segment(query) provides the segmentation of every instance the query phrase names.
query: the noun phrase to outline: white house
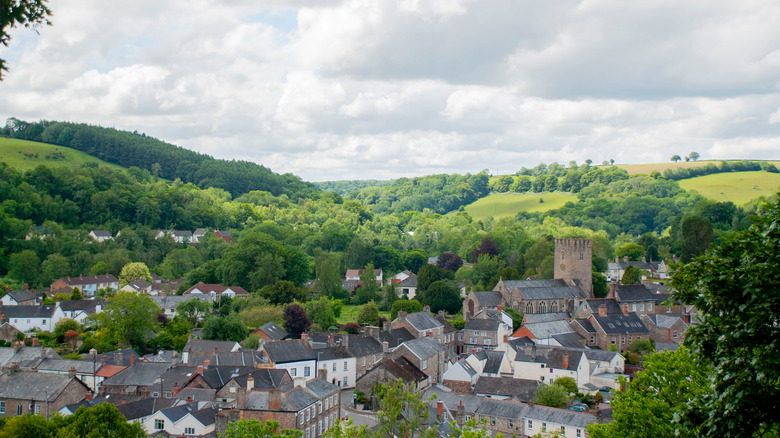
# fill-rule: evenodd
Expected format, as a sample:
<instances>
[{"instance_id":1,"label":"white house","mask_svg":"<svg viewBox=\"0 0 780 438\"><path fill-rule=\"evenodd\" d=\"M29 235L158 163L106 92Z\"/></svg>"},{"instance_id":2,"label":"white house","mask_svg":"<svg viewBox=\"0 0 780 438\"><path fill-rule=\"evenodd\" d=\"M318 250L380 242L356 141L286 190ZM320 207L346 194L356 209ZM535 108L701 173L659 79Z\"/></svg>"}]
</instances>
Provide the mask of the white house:
<instances>
[{"instance_id":1,"label":"white house","mask_svg":"<svg viewBox=\"0 0 780 438\"><path fill-rule=\"evenodd\" d=\"M197 402L184 405L176 406L160 410L145 418L141 424L145 431L150 434L164 432L169 436L201 436L214 432L215 426L215 415L217 411L211 402Z\"/></svg>"},{"instance_id":2,"label":"white house","mask_svg":"<svg viewBox=\"0 0 780 438\"><path fill-rule=\"evenodd\" d=\"M317 353L311 347L307 341L299 340L283 340L285 341L271 342L263 345L263 355L277 368L286 369L292 378L301 377L308 379L316 377L318 368L317 365Z\"/></svg>"},{"instance_id":3,"label":"white house","mask_svg":"<svg viewBox=\"0 0 780 438\"><path fill-rule=\"evenodd\" d=\"M75 320L82 324L83 324L86 317L92 314L102 312L102 309L106 304L105 300L96 299L98 300L71 300L59 302L57 303L62 310L63 314L63 318L70 318Z\"/></svg>"},{"instance_id":4,"label":"white house","mask_svg":"<svg viewBox=\"0 0 780 438\"><path fill-rule=\"evenodd\" d=\"M571 350L559 348L552 348L531 346L523 348L517 350L513 364L514 378L536 380L549 384L561 377L573 377L579 388L587 389L586 385L590 383L590 366L584 351Z\"/></svg>"},{"instance_id":5,"label":"white house","mask_svg":"<svg viewBox=\"0 0 780 438\"><path fill-rule=\"evenodd\" d=\"M357 367L356 358L345 346L337 346L313 350L317 353L317 363L318 369L326 371L326 380L334 385L343 388L350 388L354 387L357 379L356 372Z\"/></svg>"},{"instance_id":6,"label":"white house","mask_svg":"<svg viewBox=\"0 0 780 438\"><path fill-rule=\"evenodd\" d=\"M6 287L6 294L0 299L0 303L4 306L25 305L33 305L37 304L37 299L35 295L28 290L24 289L11 291Z\"/></svg>"},{"instance_id":7,"label":"white house","mask_svg":"<svg viewBox=\"0 0 780 438\"><path fill-rule=\"evenodd\" d=\"M92 230L89 232L89 236L93 239L99 242L103 242L107 240L111 240L114 238L113 237L110 231L106 230Z\"/></svg>"},{"instance_id":8,"label":"white house","mask_svg":"<svg viewBox=\"0 0 780 438\"><path fill-rule=\"evenodd\" d=\"M11 324L19 330L23 332L29 332L35 329L42 331L53 331L56 323L60 321L64 316L62 309L59 306L53 305L47 306L5 306L0 309L0 321L4 318Z\"/></svg>"}]
</instances>

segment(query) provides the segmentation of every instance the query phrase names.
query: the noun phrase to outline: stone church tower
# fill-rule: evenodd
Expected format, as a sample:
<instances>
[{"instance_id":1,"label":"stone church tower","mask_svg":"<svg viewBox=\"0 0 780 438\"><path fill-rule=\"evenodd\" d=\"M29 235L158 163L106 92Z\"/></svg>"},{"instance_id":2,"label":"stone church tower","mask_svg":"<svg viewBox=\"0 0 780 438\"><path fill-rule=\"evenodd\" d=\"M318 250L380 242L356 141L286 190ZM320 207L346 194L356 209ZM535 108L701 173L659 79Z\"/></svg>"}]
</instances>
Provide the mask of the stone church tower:
<instances>
[{"instance_id":1,"label":"stone church tower","mask_svg":"<svg viewBox=\"0 0 780 438\"><path fill-rule=\"evenodd\" d=\"M572 284L572 280L578 280L579 286L588 298L593 298L592 277L592 239L568 238L555 240L555 250L554 279L564 279L567 283Z\"/></svg>"}]
</instances>

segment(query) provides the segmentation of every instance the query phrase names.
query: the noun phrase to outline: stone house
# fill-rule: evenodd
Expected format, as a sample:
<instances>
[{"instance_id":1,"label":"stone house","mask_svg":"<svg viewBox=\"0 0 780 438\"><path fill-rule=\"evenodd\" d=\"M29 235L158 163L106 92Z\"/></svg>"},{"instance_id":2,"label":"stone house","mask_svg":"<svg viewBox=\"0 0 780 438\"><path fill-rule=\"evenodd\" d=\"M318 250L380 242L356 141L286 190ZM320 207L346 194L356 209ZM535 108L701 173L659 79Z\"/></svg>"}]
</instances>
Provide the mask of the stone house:
<instances>
[{"instance_id":1,"label":"stone house","mask_svg":"<svg viewBox=\"0 0 780 438\"><path fill-rule=\"evenodd\" d=\"M619 313L610 313L607 305L601 304L597 313L593 314L586 318L579 318L572 321L572 326L585 340L586 346L594 346L608 351L613 344L618 351L623 352L635 339L648 339L650 332L637 315L623 307Z\"/></svg>"},{"instance_id":2,"label":"stone house","mask_svg":"<svg viewBox=\"0 0 780 438\"><path fill-rule=\"evenodd\" d=\"M0 377L0 417L10 417L31 414L40 414L47 418L64 406L78 402L90 393L90 389L75 376L75 372L68 375L49 374L33 372L12 371Z\"/></svg>"},{"instance_id":3,"label":"stone house","mask_svg":"<svg viewBox=\"0 0 780 438\"><path fill-rule=\"evenodd\" d=\"M416 390L420 390L428 387L428 376L424 373L411 362L402 356L391 358L385 358L368 371L357 381L355 390L364 394L369 397L375 385L379 383L384 384L393 383L400 379L409 387Z\"/></svg>"},{"instance_id":4,"label":"stone house","mask_svg":"<svg viewBox=\"0 0 780 438\"><path fill-rule=\"evenodd\" d=\"M397 318L390 323L390 329L404 328L416 338L431 337L441 344L447 344L444 334L444 324L431 314L429 306L425 306L423 311L409 314L402 311L398 312Z\"/></svg>"},{"instance_id":5,"label":"stone house","mask_svg":"<svg viewBox=\"0 0 780 438\"><path fill-rule=\"evenodd\" d=\"M417 367L420 370L428 376L430 385L441 382L443 373L447 370L448 364L446 352L443 346L432 337L421 337L405 342L399 346L391 353L391 357L404 357Z\"/></svg>"},{"instance_id":6,"label":"stone house","mask_svg":"<svg viewBox=\"0 0 780 438\"><path fill-rule=\"evenodd\" d=\"M673 314L651 314L653 315L641 314L640 318L650 332L650 337L653 341L661 343L674 343L681 344L684 342L687 329L689 325L685 320L685 317L691 318L689 315Z\"/></svg>"},{"instance_id":7,"label":"stone house","mask_svg":"<svg viewBox=\"0 0 780 438\"><path fill-rule=\"evenodd\" d=\"M119 286L118 278L110 274L105 275L70 277L61 278L53 282L50 287L51 290L55 290L66 289L70 291L74 288L78 288L82 293L83 296L89 298L94 297L96 292L101 289L106 289L117 290Z\"/></svg>"}]
</instances>

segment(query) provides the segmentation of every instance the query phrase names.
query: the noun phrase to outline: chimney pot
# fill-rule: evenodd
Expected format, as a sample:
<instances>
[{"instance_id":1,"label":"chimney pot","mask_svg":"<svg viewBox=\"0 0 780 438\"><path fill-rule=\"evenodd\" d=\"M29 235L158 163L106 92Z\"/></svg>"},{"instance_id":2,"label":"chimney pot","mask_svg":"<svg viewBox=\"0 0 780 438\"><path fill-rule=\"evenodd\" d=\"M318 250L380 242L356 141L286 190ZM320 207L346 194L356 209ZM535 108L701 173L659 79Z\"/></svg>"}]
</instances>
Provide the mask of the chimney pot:
<instances>
[{"instance_id":1,"label":"chimney pot","mask_svg":"<svg viewBox=\"0 0 780 438\"><path fill-rule=\"evenodd\" d=\"M308 333L304 332L302 333L301 334L301 338L299 339L304 340L308 340L308 338L309 340Z\"/></svg>"},{"instance_id":2,"label":"chimney pot","mask_svg":"<svg viewBox=\"0 0 780 438\"><path fill-rule=\"evenodd\" d=\"M204 370L208 368L210 364L210 360L209 359L205 359L203 365Z\"/></svg>"},{"instance_id":3,"label":"chimney pot","mask_svg":"<svg viewBox=\"0 0 780 438\"><path fill-rule=\"evenodd\" d=\"M438 401L437 402L437 419L441 420L443 416L444 410L444 406L442 401L440 400Z\"/></svg>"},{"instance_id":4,"label":"chimney pot","mask_svg":"<svg viewBox=\"0 0 780 438\"><path fill-rule=\"evenodd\" d=\"M85 395L85 399L88 401L91 401L93 398L93 394L91 392L87 392Z\"/></svg>"},{"instance_id":5,"label":"chimney pot","mask_svg":"<svg viewBox=\"0 0 780 438\"><path fill-rule=\"evenodd\" d=\"M204 369L202 365L198 365L197 369L197 373L199 374L203 374L203 371Z\"/></svg>"},{"instance_id":6,"label":"chimney pot","mask_svg":"<svg viewBox=\"0 0 780 438\"><path fill-rule=\"evenodd\" d=\"M569 363L569 354L568 350L564 350L563 354L562 363L562 368L564 369L568 369Z\"/></svg>"},{"instance_id":7,"label":"chimney pot","mask_svg":"<svg viewBox=\"0 0 780 438\"><path fill-rule=\"evenodd\" d=\"M629 258L626 254L623 258L624 263L625 262L628 262L629 260Z\"/></svg>"},{"instance_id":8,"label":"chimney pot","mask_svg":"<svg viewBox=\"0 0 780 438\"><path fill-rule=\"evenodd\" d=\"M624 315L628 315L629 311L628 308L628 304L626 303L625 302L622 306L622 312Z\"/></svg>"},{"instance_id":9,"label":"chimney pot","mask_svg":"<svg viewBox=\"0 0 780 438\"><path fill-rule=\"evenodd\" d=\"M598 314L601 316L606 316L607 314L607 306L604 304L603 304L599 306L598 310Z\"/></svg>"},{"instance_id":10,"label":"chimney pot","mask_svg":"<svg viewBox=\"0 0 780 438\"><path fill-rule=\"evenodd\" d=\"M40 345L39 340L37 337L35 338L33 338L32 342L32 346L38 346Z\"/></svg>"},{"instance_id":11,"label":"chimney pot","mask_svg":"<svg viewBox=\"0 0 780 438\"><path fill-rule=\"evenodd\" d=\"M132 354L130 356L130 365L133 365L135 361L135 356L136 355Z\"/></svg>"},{"instance_id":12,"label":"chimney pot","mask_svg":"<svg viewBox=\"0 0 780 438\"><path fill-rule=\"evenodd\" d=\"M187 402L188 404L193 403L193 399L192 395L188 395L187 398ZM220 410L221 412L221 409Z\"/></svg>"},{"instance_id":13,"label":"chimney pot","mask_svg":"<svg viewBox=\"0 0 780 438\"><path fill-rule=\"evenodd\" d=\"M252 391L254 388L254 380L255 380L250 374L247 379L247 388L246 386L247 391Z\"/></svg>"},{"instance_id":14,"label":"chimney pot","mask_svg":"<svg viewBox=\"0 0 780 438\"><path fill-rule=\"evenodd\" d=\"M76 377L76 371L75 367L71 366L69 370L69 377L74 378L72 377Z\"/></svg>"}]
</instances>

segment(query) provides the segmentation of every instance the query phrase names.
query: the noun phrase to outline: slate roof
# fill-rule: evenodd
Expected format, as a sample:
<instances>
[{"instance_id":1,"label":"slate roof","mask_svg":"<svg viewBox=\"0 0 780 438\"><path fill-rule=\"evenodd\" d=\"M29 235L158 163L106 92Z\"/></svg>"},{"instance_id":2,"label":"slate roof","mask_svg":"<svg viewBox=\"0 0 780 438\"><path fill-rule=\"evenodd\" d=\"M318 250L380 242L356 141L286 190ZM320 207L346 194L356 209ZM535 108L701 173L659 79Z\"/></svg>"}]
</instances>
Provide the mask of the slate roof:
<instances>
[{"instance_id":1,"label":"slate roof","mask_svg":"<svg viewBox=\"0 0 780 438\"><path fill-rule=\"evenodd\" d=\"M151 386L157 380L170 368L171 364L167 363L140 363L136 363L113 376L103 381L102 385L122 385Z\"/></svg>"},{"instance_id":2,"label":"slate roof","mask_svg":"<svg viewBox=\"0 0 780 438\"><path fill-rule=\"evenodd\" d=\"M96 299L94 300L69 300L60 302L60 308L64 311L82 311L88 314L94 314L97 310L97 306L101 306L101 308L106 307L106 301L101 299Z\"/></svg>"},{"instance_id":3,"label":"slate roof","mask_svg":"<svg viewBox=\"0 0 780 438\"><path fill-rule=\"evenodd\" d=\"M485 362L483 366L482 373L497 374L500 372L500 367L504 356L504 352L498 351L487 350L483 350L474 354L476 358L480 360Z\"/></svg>"},{"instance_id":4,"label":"slate roof","mask_svg":"<svg viewBox=\"0 0 780 438\"><path fill-rule=\"evenodd\" d=\"M556 340L561 346L571 348L582 348L584 345L584 338L576 332L570 332L572 333L558 334L552 335L552 338Z\"/></svg>"},{"instance_id":5,"label":"slate roof","mask_svg":"<svg viewBox=\"0 0 780 438\"><path fill-rule=\"evenodd\" d=\"M382 344L373 337L365 335L346 335L349 336L347 349L356 357L362 357L377 354L381 354L383 350Z\"/></svg>"},{"instance_id":6,"label":"slate roof","mask_svg":"<svg viewBox=\"0 0 780 438\"><path fill-rule=\"evenodd\" d=\"M28 290L20 289L22 290L14 290L9 292L8 295L13 298L17 302L23 302L36 299L36 296Z\"/></svg>"},{"instance_id":7,"label":"slate roof","mask_svg":"<svg viewBox=\"0 0 780 438\"><path fill-rule=\"evenodd\" d=\"M184 347L183 351L190 353L228 353L239 349L240 347L237 342L229 341L203 340L199 339L190 339Z\"/></svg>"},{"instance_id":8,"label":"slate roof","mask_svg":"<svg viewBox=\"0 0 780 438\"><path fill-rule=\"evenodd\" d=\"M214 354L213 352L209 353L196 353L188 354L188 363L195 364L202 364L207 360L211 361L211 365L222 366L255 366L268 363L259 351L251 349L246 349L242 348L235 352L231 352Z\"/></svg>"},{"instance_id":9,"label":"slate roof","mask_svg":"<svg viewBox=\"0 0 780 438\"><path fill-rule=\"evenodd\" d=\"M463 359L459 360L454 366L459 366L471 377L479 373L465 360Z\"/></svg>"},{"instance_id":10,"label":"slate roof","mask_svg":"<svg viewBox=\"0 0 780 438\"><path fill-rule=\"evenodd\" d=\"M554 321L526 324L523 325L536 339L545 339L553 336L554 335L569 333L573 333L574 331L571 327L569 322L565 320L554 320Z\"/></svg>"},{"instance_id":11,"label":"slate roof","mask_svg":"<svg viewBox=\"0 0 780 438\"><path fill-rule=\"evenodd\" d=\"M443 324L439 321L428 311L424 310L425 311L417 312L406 315L406 319L416 330L421 331L431 330L437 328L443 327Z\"/></svg>"},{"instance_id":12,"label":"slate roof","mask_svg":"<svg viewBox=\"0 0 780 438\"><path fill-rule=\"evenodd\" d=\"M529 337L524 336L519 338L511 339L506 343L509 347L516 351L518 349L524 346L529 345L535 345L533 341Z\"/></svg>"},{"instance_id":13,"label":"slate roof","mask_svg":"<svg viewBox=\"0 0 780 438\"><path fill-rule=\"evenodd\" d=\"M515 397L522 402L532 401L534 397L534 392L540 384L539 380L517 379L510 377L497 377L481 376L477 381L473 390L473 394L511 397Z\"/></svg>"},{"instance_id":14,"label":"slate roof","mask_svg":"<svg viewBox=\"0 0 780 438\"><path fill-rule=\"evenodd\" d=\"M583 318L579 318L575 320L586 332L595 334L597 332L590 321L587 319Z\"/></svg>"},{"instance_id":15,"label":"slate roof","mask_svg":"<svg viewBox=\"0 0 780 438\"><path fill-rule=\"evenodd\" d=\"M169 291L173 292L177 291L180 286L187 280L184 279L166 279L162 280L156 280L152 283L151 290L158 293L164 291Z\"/></svg>"},{"instance_id":16,"label":"slate roof","mask_svg":"<svg viewBox=\"0 0 780 438\"><path fill-rule=\"evenodd\" d=\"M0 306L0 312L2 312L6 318L12 319L15 318L40 318L51 319L56 310L56 306L52 305L44 306L26 306L13 305L9 306Z\"/></svg>"},{"instance_id":17,"label":"slate roof","mask_svg":"<svg viewBox=\"0 0 780 438\"><path fill-rule=\"evenodd\" d=\"M497 331L502 321L495 319L469 319L465 324L464 329L489 331L493 332Z\"/></svg>"},{"instance_id":18,"label":"slate roof","mask_svg":"<svg viewBox=\"0 0 780 438\"><path fill-rule=\"evenodd\" d=\"M98 355L95 360L103 363L125 367L129 367L131 363L136 363L140 362L140 356L131 348L124 349L103 353ZM89 354L83 356L83 361L93 361L93 356Z\"/></svg>"},{"instance_id":19,"label":"slate roof","mask_svg":"<svg viewBox=\"0 0 780 438\"><path fill-rule=\"evenodd\" d=\"M195 388L189 387L180 390L174 397L175 399L182 400L186 400L191 396L193 401L215 401L217 389L211 389Z\"/></svg>"},{"instance_id":20,"label":"slate roof","mask_svg":"<svg viewBox=\"0 0 780 438\"><path fill-rule=\"evenodd\" d=\"M286 369L270 369L266 368L240 374L234 377L233 380L242 387L246 387L249 375L253 376L255 390L286 389L293 386L293 381Z\"/></svg>"},{"instance_id":21,"label":"slate roof","mask_svg":"<svg viewBox=\"0 0 780 438\"><path fill-rule=\"evenodd\" d=\"M495 291L481 291L477 292L473 292L479 302L480 306L486 306L490 308L496 308L497 306L502 304L503 298L501 292Z\"/></svg>"},{"instance_id":22,"label":"slate roof","mask_svg":"<svg viewBox=\"0 0 780 438\"><path fill-rule=\"evenodd\" d=\"M650 271L652 272L656 270L651 264L647 262L637 261L620 261L616 262L612 261L608 263L608 269L613 270L617 269L624 270L629 266L635 266L640 269Z\"/></svg>"},{"instance_id":23,"label":"slate roof","mask_svg":"<svg viewBox=\"0 0 780 438\"><path fill-rule=\"evenodd\" d=\"M524 323L530 324L563 320L568 320L568 313L542 313L540 314L524 314Z\"/></svg>"},{"instance_id":24,"label":"slate roof","mask_svg":"<svg viewBox=\"0 0 780 438\"><path fill-rule=\"evenodd\" d=\"M401 379L405 382L420 382L427 379L427 375L417 368L414 364L404 357L390 358L384 358L368 372L366 374L379 367L383 367L384 368L393 375Z\"/></svg>"},{"instance_id":25,"label":"slate roof","mask_svg":"<svg viewBox=\"0 0 780 438\"><path fill-rule=\"evenodd\" d=\"M282 340L288 337L289 333L276 324L275 322L271 321L261 326L260 329L274 340Z\"/></svg>"},{"instance_id":26,"label":"slate roof","mask_svg":"<svg viewBox=\"0 0 780 438\"><path fill-rule=\"evenodd\" d=\"M394 285L398 288L416 288L417 286L417 276L413 274Z\"/></svg>"},{"instance_id":27,"label":"slate roof","mask_svg":"<svg viewBox=\"0 0 780 438\"><path fill-rule=\"evenodd\" d=\"M67 375L18 371L0 376L0 399L15 399L45 401L51 402L55 401L72 380L81 381Z\"/></svg>"},{"instance_id":28,"label":"slate roof","mask_svg":"<svg viewBox=\"0 0 780 438\"><path fill-rule=\"evenodd\" d=\"M379 334L379 342L388 342L389 348L394 348L401 344L414 338L414 336L410 333L406 329L402 327L402 328L393 329L388 331L381 331Z\"/></svg>"},{"instance_id":29,"label":"slate roof","mask_svg":"<svg viewBox=\"0 0 780 438\"><path fill-rule=\"evenodd\" d=\"M39 346L25 346L18 351L13 353L4 364L11 363L16 363L21 369L36 367L45 359L62 359L52 348ZM8 347L11 352L13 352L14 348Z\"/></svg>"},{"instance_id":30,"label":"slate roof","mask_svg":"<svg viewBox=\"0 0 780 438\"><path fill-rule=\"evenodd\" d=\"M210 365L208 368L204 369L202 377L209 386L211 388L220 389L232 379L251 373L255 368L252 366L220 366Z\"/></svg>"},{"instance_id":31,"label":"slate roof","mask_svg":"<svg viewBox=\"0 0 780 438\"><path fill-rule=\"evenodd\" d=\"M442 313L435 314L435 318L443 325L443 333L447 334L457 332L458 330L447 320L446 315Z\"/></svg>"},{"instance_id":32,"label":"slate roof","mask_svg":"<svg viewBox=\"0 0 780 438\"><path fill-rule=\"evenodd\" d=\"M110 274L104 275L88 276L70 277L61 278L70 288L74 287L88 284L111 283L115 283L119 280L114 276Z\"/></svg>"},{"instance_id":33,"label":"slate roof","mask_svg":"<svg viewBox=\"0 0 780 438\"><path fill-rule=\"evenodd\" d=\"M91 230L91 232L94 236L99 237L109 238L113 237L110 231L106 230Z\"/></svg>"},{"instance_id":34,"label":"slate roof","mask_svg":"<svg viewBox=\"0 0 780 438\"><path fill-rule=\"evenodd\" d=\"M563 364L563 358L566 353L569 356L567 369L572 371L577 369L583 353L582 351L570 350L562 348L535 346L537 347L525 347L518 350L514 361L537 363L544 363L550 368L564 369Z\"/></svg>"},{"instance_id":35,"label":"slate roof","mask_svg":"<svg viewBox=\"0 0 780 438\"><path fill-rule=\"evenodd\" d=\"M546 280L509 280L503 282L506 288L511 292L517 289L524 299L530 300L539 299L559 299L577 297L585 297L585 295L579 287L569 285L562 279Z\"/></svg>"},{"instance_id":36,"label":"slate roof","mask_svg":"<svg viewBox=\"0 0 780 438\"><path fill-rule=\"evenodd\" d=\"M619 302L646 302L651 301L657 304L663 303L669 296L669 294L663 294L655 293L649 289L644 285L615 285L615 295Z\"/></svg>"},{"instance_id":37,"label":"slate roof","mask_svg":"<svg viewBox=\"0 0 780 438\"><path fill-rule=\"evenodd\" d=\"M142 278L138 278L130 282L128 285L132 288L137 291L141 291L151 287L152 283Z\"/></svg>"},{"instance_id":38,"label":"slate roof","mask_svg":"<svg viewBox=\"0 0 780 438\"><path fill-rule=\"evenodd\" d=\"M650 332L641 321L635 312L630 312L626 315L622 314L609 314L605 316L601 316L597 314L593 314L591 317L602 329L607 335L638 334L647 334Z\"/></svg>"},{"instance_id":39,"label":"slate roof","mask_svg":"<svg viewBox=\"0 0 780 438\"><path fill-rule=\"evenodd\" d=\"M169 407L174 404L177 400L172 398L171 399L159 398L147 398L136 401L116 405L118 410L123 414L128 421L138 419L149 416L158 411ZM113 395L107 399L110 401L115 396Z\"/></svg>"},{"instance_id":40,"label":"slate roof","mask_svg":"<svg viewBox=\"0 0 780 438\"><path fill-rule=\"evenodd\" d=\"M71 367L75 368L76 372L82 374L91 374L99 370L105 364L98 362L86 362L82 360L56 359L48 359L48 358L41 361L37 367L40 372L49 371L65 373L69 372Z\"/></svg>"},{"instance_id":41,"label":"slate roof","mask_svg":"<svg viewBox=\"0 0 780 438\"><path fill-rule=\"evenodd\" d=\"M308 342L300 340L284 340L286 341L271 342L264 345L263 348L269 359L275 363L286 363L317 359L317 354L310 346Z\"/></svg>"},{"instance_id":42,"label":"slate roof","mask_svg":"<svg viewBox=\"0 0 780 438\"><path fill-rule=\"evenodd\" d=\"M414 355L421 359L426 359L445 350L440 343L431 337L421 337L423 338L418 338L407 341L402 344L404 346Z\"/></svg>"},{"instance_id":43,"label":"slate roof","mask_svg":"<svg viewBox=\"0 0 780 438\"><path fill-rule=\"evenodd\" d=\"M211 302L210 295L206 294L192 294L188 295L164 295L166 296L158 295L149 295L154 301L160 309L175 309L182 302L187 301L194 298L199 299L203 301Z\"/></svg>"},{"instance_id":44,"label":"slate roof","mask_svg":"<svg viewBox=\"0 0 780 438\"><path fill-rule=\"evenodd\" d=\"M315 350L319 361L328 360L342 359L354 357L350 351L346 348L342 346L337 346L333 347L328 347Z\"/></svg>"},{"instance_id":45,"label":"slate roof","mask_svg":"<svg viewBox=\"0 0 780 438\"><path fill-rule=\"evenodd\" d=\"M677 314L671 314L667 315L663 314L646 314L644 317L648 318L655 326L665 328L670 328L678 321L683 319Z\"/></svg>"},{"instance_id":46,"label":"slate roof","mask_svg":"<svg viewBox=\"0 0 780 438\"><path fill-rule=\"evenodd\" d=\"M608 314L622 314L622 310L620 304L615 299L607 298L603 298L599 299L593 298L595 299L586 299L587 302L594 314L598 314L601 305L605 305Z\"/></svg>"},{"instance_id":47,"label":"slate roof","mask_svg":"<svg viewBox=\"0 0 780 438\"><path fill-rule=\"evenodd\" d=\"M192 417L199 421L203 426L207 426L211 425L215 423L215 417L217 413L219 408L215 406L210 406L198 410L191 413Z\"/></svg>"}]
</instances>

